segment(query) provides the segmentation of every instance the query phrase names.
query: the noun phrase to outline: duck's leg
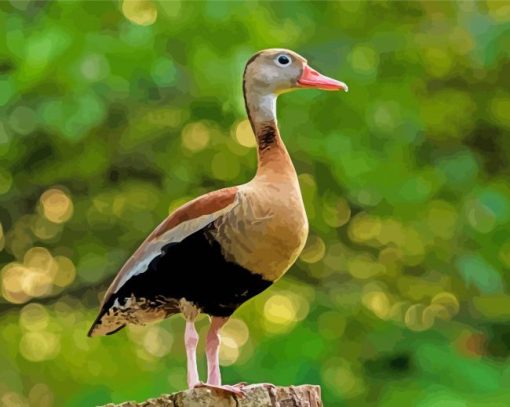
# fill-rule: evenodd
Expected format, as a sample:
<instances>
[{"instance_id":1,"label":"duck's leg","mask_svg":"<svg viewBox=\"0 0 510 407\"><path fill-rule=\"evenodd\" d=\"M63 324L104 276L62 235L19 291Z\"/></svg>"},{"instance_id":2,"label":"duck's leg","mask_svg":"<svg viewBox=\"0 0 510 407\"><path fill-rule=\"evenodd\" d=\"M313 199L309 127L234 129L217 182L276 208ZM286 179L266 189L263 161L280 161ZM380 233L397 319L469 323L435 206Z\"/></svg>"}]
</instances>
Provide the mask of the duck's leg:
<instances>
[{"instance_id":1,"label":"duck's leg","mask_svg":"<svg viewBox=\"0 0 510 407\"><path fill-rule=\"evenodd\" d=\"M196 350L199 339L199 337L195 327L194 320L186 320L185 337L185 345L187 357L187 375L188 387L192 388L199 383L199 378L197 366L196 355Z\"/></svg>"},{"instance_id":2,"label":"duck's leg","mask_svg":"<svg viewBox=\"0 0 510 407\"><path fill-rule=\"evenodd\" d=\"M206 349L208 372L207 384L218 386L221 386L221 376L219 364L219 352L221 341L219 330L225 325L229 318L219 317L212 317L209 331L207 336Z\"/></svg>"},{"instance_id":3,"label":"duck's leg","mask_svg":"<svg viewBox=\"0 0 510 407\"><path fill-rule=\"evenodd\" d=\"M199 383L196 387L204 387L224 391L242 396L246 393L243 391L244 383L240 383L239 385L221 385L221 376L219 364L219 350L221 342L219 332L228 320L226 317L212 317L209 331L207 336L206 351L208 370L208 376L207 383Z\"/></svg>"}]
</instances>

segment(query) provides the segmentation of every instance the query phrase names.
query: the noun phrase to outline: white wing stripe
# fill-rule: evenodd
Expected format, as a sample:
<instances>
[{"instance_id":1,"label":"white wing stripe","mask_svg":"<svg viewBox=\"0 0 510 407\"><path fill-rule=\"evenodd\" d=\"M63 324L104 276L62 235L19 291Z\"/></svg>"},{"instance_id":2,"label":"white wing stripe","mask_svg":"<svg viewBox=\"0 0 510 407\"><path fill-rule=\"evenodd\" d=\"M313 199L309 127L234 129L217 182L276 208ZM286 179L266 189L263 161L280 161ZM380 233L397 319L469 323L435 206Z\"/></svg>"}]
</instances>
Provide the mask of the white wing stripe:
<instances>
[{"instance_id":1,"label":"white wing stripe","mask_svg":"<svg viewBox=\"0 0 510 407\"><path fill-rule=\"evenodd\" d=\"M139 260L133 268L128 272L124 274L120 280L114 293L117 293L126 282L133 277L146 271L151 261L161 253L161 249L166 245L170 243L176 243L180 242L193 233L201 229L238 205L240 197L236 196L236 199L231 204L220 210L211 214L203 215L197 218L183 222L159 236L155 241L148 244L143 254L143 259Z\"/></svg>"}]
</instances>

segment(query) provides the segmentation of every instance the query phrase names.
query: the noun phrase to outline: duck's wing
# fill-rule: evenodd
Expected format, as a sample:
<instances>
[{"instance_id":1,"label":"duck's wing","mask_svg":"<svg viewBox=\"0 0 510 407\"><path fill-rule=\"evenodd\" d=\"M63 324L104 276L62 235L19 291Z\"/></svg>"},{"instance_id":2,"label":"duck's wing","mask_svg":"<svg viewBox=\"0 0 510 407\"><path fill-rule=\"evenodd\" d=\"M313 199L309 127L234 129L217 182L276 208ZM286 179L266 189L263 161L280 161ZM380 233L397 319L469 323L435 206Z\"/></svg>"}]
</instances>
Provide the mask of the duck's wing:
<instances>
[{"instance_id":1,"label":"duck's wing","mask_svg":"<svg viewBox=\"0 0 510 407\"><path fill-rule=\"evenodd\" d=\"M106 331L97 329L101 323L102 316L109 310L104 308L109 304L117 292L129 281L134 277L147 271L149 264L161 254L163 247L173 243L179 243L189 236L205 227L233 209L239 202L237 186L212 192L197 198L180 207L167 217L147 238L127 261L116 276L107 291L102 302L100 312L89 332L89 336L104 334L113 332L112 328L119 329L123 326L120 324L116 327L111 327Z\"/></svg>"}]
</instances>

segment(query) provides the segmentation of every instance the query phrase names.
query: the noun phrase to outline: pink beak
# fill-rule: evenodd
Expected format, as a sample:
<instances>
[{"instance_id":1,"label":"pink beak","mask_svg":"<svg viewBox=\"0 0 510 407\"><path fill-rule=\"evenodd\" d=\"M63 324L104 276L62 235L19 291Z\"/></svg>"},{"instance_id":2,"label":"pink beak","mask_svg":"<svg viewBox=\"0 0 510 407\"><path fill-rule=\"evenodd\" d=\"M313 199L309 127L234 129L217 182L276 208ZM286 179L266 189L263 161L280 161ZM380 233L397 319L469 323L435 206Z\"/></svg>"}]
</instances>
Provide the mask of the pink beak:
<instances>
[{"instance_id":1,"label":"pink beak","mask_svg":"<svg viewBox=\"0 0 510 407\"><path fill-rule=\"evenodd\" d=\"M315 88L325 90L339 90L348 91L348 86L344 83L328 77L321 74L315 70L311 68L305 63L302 75L297 82L300 87L311 88Z\"/></svg>"}]
</instances>

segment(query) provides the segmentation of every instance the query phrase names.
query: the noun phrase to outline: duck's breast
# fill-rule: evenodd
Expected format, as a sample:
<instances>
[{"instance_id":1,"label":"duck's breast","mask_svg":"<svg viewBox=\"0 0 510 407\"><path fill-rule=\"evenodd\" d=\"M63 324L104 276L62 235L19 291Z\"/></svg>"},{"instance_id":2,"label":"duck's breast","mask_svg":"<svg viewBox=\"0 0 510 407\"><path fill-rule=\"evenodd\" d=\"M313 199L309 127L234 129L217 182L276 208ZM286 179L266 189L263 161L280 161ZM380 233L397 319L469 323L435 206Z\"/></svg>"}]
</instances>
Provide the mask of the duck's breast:
<instances>
[{"instance_id":1,"label":"duck's breast","mask_svg":"<svg viewBox=\"0 0 510 407\"><path fill-rule=\"evenodd\" d=\"M270 281L274 281L281 277L296 260L304 246L308 232L308 223L300 191L298 185L272 183L262 184L250 183L239 187L239 205L232 211L217 221L214 238L221 244L227 258Z\"/></svg>"}]
</instances>

